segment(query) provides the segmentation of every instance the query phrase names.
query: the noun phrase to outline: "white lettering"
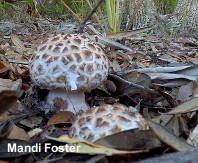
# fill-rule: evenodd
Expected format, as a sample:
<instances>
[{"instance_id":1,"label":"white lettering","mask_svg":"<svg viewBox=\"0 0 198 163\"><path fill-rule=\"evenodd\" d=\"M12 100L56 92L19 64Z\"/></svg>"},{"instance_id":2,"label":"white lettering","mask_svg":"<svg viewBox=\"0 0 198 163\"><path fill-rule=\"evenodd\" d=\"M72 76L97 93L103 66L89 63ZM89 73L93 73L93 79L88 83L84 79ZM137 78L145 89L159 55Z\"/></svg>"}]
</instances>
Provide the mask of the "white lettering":
<instances>
[{"instance_id":1,"label":"white lettering","mask_svg":"<svg viewBox=\"0 0 198 163\"><path fill-rule=\"evenodd\" d=\"M47 152L49 150L51 150L53 152L65 152L63 151L68 152L79 152L79 148L82 146L71 146L73 145L70 146L67 144L63 146L51 146L51 143L45 143L45 147L44 151Z\"/></svg>"},{"instance_id":2,"label":"white lettering","mask_svg":"<svg viewBox=\"0 0 198 163\"><path fill-rule=\"evenodd\" d=\"M79 148L82 146L76 146L77 148L77 152L79 152Z\"/></svg>"},{"instance_id":3,"label":"white lettering","mask_svg":"<svg viewBox=\"0 0 198 163\"><path fill-rule=\"evenodd\" d=\"M18 152L23 152L23 146L21 145L19 145L17 151Z\"/></svg>"},{"instance_id":4,"label":"white lettering","mask_svg":"<svg viewBox=\"0 0 198 163\"><path fill-rule=\"evenodd\" d=\"M70 152L75 152L75 146L70 146L69 148Z\"/></svg>"},{"instance_id":5,"label":"white lettering","mask_svg":"<svg viewBox=\"0 0 198 163\"><path fill-rule=\"evenodd\" d=\"M64 146L59 146L59 152L64 152Z\"/></svg>"},{"instance_id":6,"label":"white lettering","mask_svg":"<svg viewBox=\"0 0 198 163\"><path fill-rule=\"evenodd\" d=\"M24 148L23 152L31 152L31 146L24 146Z\"/></svg>"},{"instance_id":7,"label":"white lettering","mask_svg":"<svg viewBox=\"0 0 198 163\"><path fill-rule=\"evenodd\" d=\"M13 144L9 143L8 142L7 150L8 148L8 152L16 152L16 143Z\"/></svg>"},{"instance_id":8,"label":"white lettering","mask_svg":"<svg viewBox=\"0 0 198 163\"><path fill-rule=\"evenodd\" d=\"M50 147L51 145L51 143L45 143L45 149L44 147L46 153L48 150L48 149L52 148Z\"/></svg>"},{"instance_id":9,"label":"white lettering","mask_svg":"<svg viewBox=\"0 0 198 163\"><path fill-rule=\"evenodd\" d=\"M52 152L58 152L58 147L56 146L52 146L51 148Z\"/></svg>"}]
</instances>

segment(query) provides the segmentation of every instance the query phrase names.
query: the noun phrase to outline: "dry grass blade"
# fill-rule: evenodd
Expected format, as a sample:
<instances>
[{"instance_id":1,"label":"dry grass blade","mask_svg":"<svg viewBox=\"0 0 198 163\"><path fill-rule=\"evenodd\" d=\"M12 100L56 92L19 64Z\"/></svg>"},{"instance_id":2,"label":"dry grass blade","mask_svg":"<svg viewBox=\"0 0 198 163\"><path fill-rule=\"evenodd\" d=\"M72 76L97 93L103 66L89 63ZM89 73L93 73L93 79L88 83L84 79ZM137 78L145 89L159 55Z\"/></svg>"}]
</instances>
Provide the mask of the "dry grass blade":
<instances>
[{"instance_id":1,"label":"dry grass blade","mask_svg":"<svg viewBox=\"0 0 198 163\"><path fill-rule=\"evenodd\" d=\"M152 130L158 138L159 139L164 143L170 147L171 148L177 151L183 151L191 149L195 148L194 147L190 145L183 140L179 138L173 134L164 127L160 125L157 123L150 121L148 121L148 124Z\"/></svg>"},{"instance_id":2,"label":"dry grass blade","mask_svg":"<svg viewBox=\"0 0 198 163\"><path fill-rule=\"evenodd\" d=\"M108 38L114 39L113 38L117 39L121 39L125 37L130 37L128 36L136 35L136 34L148 31L152 29L152 27L145 27L147 28L143 28L135 30L130 31L120 32L112 33L107 35L107 39Z\"/></svg>"}]
</instances>

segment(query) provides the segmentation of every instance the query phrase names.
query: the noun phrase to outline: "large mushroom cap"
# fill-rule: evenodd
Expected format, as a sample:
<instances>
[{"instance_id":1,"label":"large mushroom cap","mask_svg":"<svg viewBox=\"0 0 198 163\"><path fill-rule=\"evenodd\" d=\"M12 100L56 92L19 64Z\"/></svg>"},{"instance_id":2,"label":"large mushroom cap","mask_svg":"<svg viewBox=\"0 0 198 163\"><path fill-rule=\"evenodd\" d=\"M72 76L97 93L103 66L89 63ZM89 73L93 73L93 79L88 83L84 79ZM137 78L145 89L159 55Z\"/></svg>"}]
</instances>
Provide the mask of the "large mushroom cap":
<instances>
[{"instance_id":1,"label":"large mushroom cap","mask_svg":"<svg viewBox=\"0 0 198 163\"><path fill-rule=\"evenodd\" d=\"M67 88L68 92L72 92L86 91L98 87L102 81L105 80L108 72L108 60L100 46L95 43L84 35L76 34L66 34L62 35L60 34L50 38L44 42L39 46L35 52L35 54L30 62L30 74L33 81L35 83L42 88L47 89L63 89Z\"/></svg>"},{"instance_id":2,"label":"large mushroom cap","mask_svg":"<svg viewBox=\"0 0 198 163\"><path fill-rule=\"evenodd\" d=\"M117 133L122 131L139 128L140 129L144 130L148 129L148 126L146 120L138 113L134 113L128 110L129 109L125 106L120 104L108 105L110 104L106 104L98 107L93 107L86 111L78 115L73 124L70 131L70 136L77 138L81 140L93 142L103 137Z\"/></svg>"}]
</instances>

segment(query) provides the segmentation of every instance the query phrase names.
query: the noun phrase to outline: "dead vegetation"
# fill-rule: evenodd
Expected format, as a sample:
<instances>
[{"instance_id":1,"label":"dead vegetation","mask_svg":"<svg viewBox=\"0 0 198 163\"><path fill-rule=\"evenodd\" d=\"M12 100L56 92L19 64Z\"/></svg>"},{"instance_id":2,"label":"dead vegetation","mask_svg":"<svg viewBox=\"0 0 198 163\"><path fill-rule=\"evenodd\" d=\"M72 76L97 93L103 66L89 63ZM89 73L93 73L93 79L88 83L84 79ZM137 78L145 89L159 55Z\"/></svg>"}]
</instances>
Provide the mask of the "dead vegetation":
<instances>
[{"instance_id":1,"label":"dead vegetation","mask_svg":"<svg viewBox=\"0 0 198 163\"><path fill-rule=\"evenodd\" d=\"M71 127L75 118L74 114L68 111L60 112L51 111L51 108L44 102L49 90L42 89L35 85L31 80L29 73L29 61L35 50L45 38L51 37L57 33L67 33L76 32L79 26L75 23L71 24L58 23L54 21L40 18L29 21L30 22L26 23L10 21L0 21L0 28L0 108L0 156L1 162L66 162L107 162L177 162L196 162L197 158L197 130L198 86L197 82L198 78L198 38L197 34L179 35L164 35L157 36L152 33L153 27L134 30L129 32L119 33L105 36L101 35L96 36L90 34L90 27L92 32L102 30L95 24L88 26L86 24L84 32L89 33L89 37L102 47L109 61L109 73L106 81L96 89L86 93L86 103L91 107L106 104L122 104L131 111L140 113L144 117L150 129L144 130L137 128L124 131L111 135L102 138L93 143L82 141L68 136ZM8 143L23 147L39 145L41 151L37 152L20 150L13 152L8 152ZM72 149L66 148L61 153L52 148L46 151L47 142L56 147L71 145L81 146L80 151L75 151L70 153ZM163 156L161 157L153 158L157 156Z\"/></svg>"}]
</instances>

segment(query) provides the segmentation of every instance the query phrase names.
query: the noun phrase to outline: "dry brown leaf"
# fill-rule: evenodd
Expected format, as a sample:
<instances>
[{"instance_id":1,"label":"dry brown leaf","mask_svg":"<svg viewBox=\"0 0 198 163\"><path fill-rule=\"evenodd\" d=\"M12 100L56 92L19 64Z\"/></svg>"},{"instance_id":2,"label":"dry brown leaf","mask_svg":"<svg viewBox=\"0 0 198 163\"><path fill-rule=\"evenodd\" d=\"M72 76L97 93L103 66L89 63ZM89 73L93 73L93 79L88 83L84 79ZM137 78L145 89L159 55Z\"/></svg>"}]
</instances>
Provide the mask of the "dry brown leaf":
<instances>
[{"instance_id":1,"label":"dry brown leaf","mask_svg":"<svg viewBox=\"0 0 198 163\"><path fill-rule=\"evenodd\" d=\"M198 86L196 86L193 91L192 97L198 97Z\"/></svg>"},{"instance_id":2,"label":"dry brown leaf","mask_svg":"<svg viewBox=\"0 0 198 163\"><path fill-rule=\"evenodd\" d=\"M5 65L1 60L0 62L0 77L4 77L7 73L7 72L9 69L9 68L5 66Z\"/></svg>"},{"instance_id":3,"label":"dry brown leaf","mask_svg":"<svg viewBox=\"0 0 198 163\"><path fill-rule=\"evenodd\" d=\"M148 121L148 124L152 130L155 134L160 140L171 148L177 151L182 151L187 150L195 148L194 147L187 143L185 141L180 138L176 136L164 127L157 123L150 121Z\"/></svg>"},{"instance_id":4,"label":"dry brown leaf","mask_svg":"<svg viewBox=\"0 0 198 163\"><path fill-rule=\"evenodd\" d=\"M1 123L0 124L0 139L5 138L9 135L13 127L13 122L6 120L8 121L5 121Z\"/></svg>"},{"instance_id":5,"label":"dry brown leaf","mask_svg":"<svg viewBox=\"0 0 198 163\"><path fill-rule=\"evenodd\" d=\"M110 66L113 70L114 72L121 71L121 69L120 64L119 64L117 59L113 59L113 60L114 61L110 62Z\"/></svg>"},{"instance_id":6,"label":"dry brown leaf","mask_svg":"<svg viewBox=\"0 0 198 163\"><path fill-rule=\"evenodd\" d=\"M26 51L26 50L25 46L24 46L22 41L21 41L17 35L13 34L10 35L12 36L10 36L12 41L14 44L14 45L23 50Z\"/></svg>"},{"instance_id":7,"label":"dry brown leaf","mask_svg":"<svg viewBox=\"0 0 198 163\"><path fill-rule=\"evenodd\" d=\"M13 81L9 79L4 79L0 78L0 93L2 91L11 90L16 91L20 91L22 86L22 81L23 80L19 79L15 81Z\"/></svg>"},{"instance_id":8,"label":"dry brown leaf","mask_svg":"<svg viewBox=\"0 0 198 163\"><path fill-rule=\"evenodd\" d=\"M26 130L22 130L24 129L17 127L14 123L11 131L7 138L12 139L19 139L20 140L29 141L29 139L30 139L28 135L25 131Z\"/></svg>"},{"instance_id":9,"label":"dry brown leaf","mask_svg":"<svg viewBox=\"0 0 198 163\"><path fill-rule=\"evenodd\" d=\"M120 132L116 134L111 135L98 140L95 142L96 144L104 146L109 148L118 149L129 151L134 150L149 150L160 146L161 144L160 142L154 135L150 130L145 130L147 131L136 129L132 129L134 130L131 130ZM131 141L132 140L134 141Z\"/></svg>"},{"instance_id":10,"label":"dry brown leaf","mask_svg":"<svg viewBox=\"0 0 198 163\"><path fill-rule=\"evenodd\" d=\"M47 126L53 125L56 124L65 123L69 121L72 117L74 114L73 113L68 111L63 111L65 112L61 112L54 115L48 120Z\"/></svg>"},{"instance_id":11,"label":"dry brown leaf","mask_svg":"<svg viewBox=\"0 0 198 163\"><path fill-rule=\"evenodd\" d=\"M180 114L189 112L196 111L198 110L198 97L194 98L191 98L193 99L184 102L177 106L172 110L167 113L164 114Z\"/></svg>"},{"instance_id":12,"label":"dry brown leaf","mask_svg":"<svg viewBox=\"0 0 198 163\"><path fill-rule=\"evenodd\" d=\"M190 134L187 140L187 144L188 143L196 147L198 147L198 125L197 125Z\"/></svg>"},{"instance_id":13,"label":"dry brown leaf","mask_svg":"<svg viewBox=\"0 0 198 163\"><path fill-rule=\"evenodd\" d=\"M18 91L14 91L8 90L6 91L4 91L0 92L0 107L1 105L0 110L0 114L1 114L8 110L16 100L18 98L22 95L22 92Z\"/></svg>"},{"instance_id":14,"label":"dry brown leaf","mask_svg":"<svg viewBox=\"0 0 198 163\"><path fill-rule=\"evenodd\" d=\"M24 119L20 121L20 125L21 124L25 126L31 128L35 128L33 127L37 126L42 123L43 118L40 116L34 116L32 117L27 118L29 119Z\"/></svg>"},{"instance_id":15,"label":"dry brown leaf","mask_svg":"<svg viewBox=\"0 0 198 163\"><path fill-rule=\"evenodd\" d=\"M82 141L78 139L70 137L71 136L65 135L63 135L57 138L53 138L53 137L46 136L47 138L55 141L67 143L75 143L76 146L80 146L79 150L78 151L76 150L72 153L81 153L93 155L94 154L103 154L109 156L113 155L114 154L122 154L137 153L144 152L142 151L127 151L117 150L105 147L106 146L101 146L96 144L85 141Z\"/></svg>"},{"instance_id":16,"label":"dry brown leaf","mask_svg":"<svg viewBox=\"0 0 198 163\"><path fill-rule=\"evenodd\" d=\"M194 88L195 88L197 84L195 84L197 83L193 81L191 82L186 85L181 86L178 92L178 95L177 100L179 100L183 102L184 101L190 97L191 96L192 96Z\"/></svg>"},{"instance_id":17,"label":"dry brown leaf","mask_svg":"<svg viewBox=\"0 0 198 163\"><path fill-rule=\"evenodd\" d=\"M106 80L104 84L105 87L108 93L112 94L116 92L116 87L113 81L109 80Z\"/></svg>"}]
</instances>

